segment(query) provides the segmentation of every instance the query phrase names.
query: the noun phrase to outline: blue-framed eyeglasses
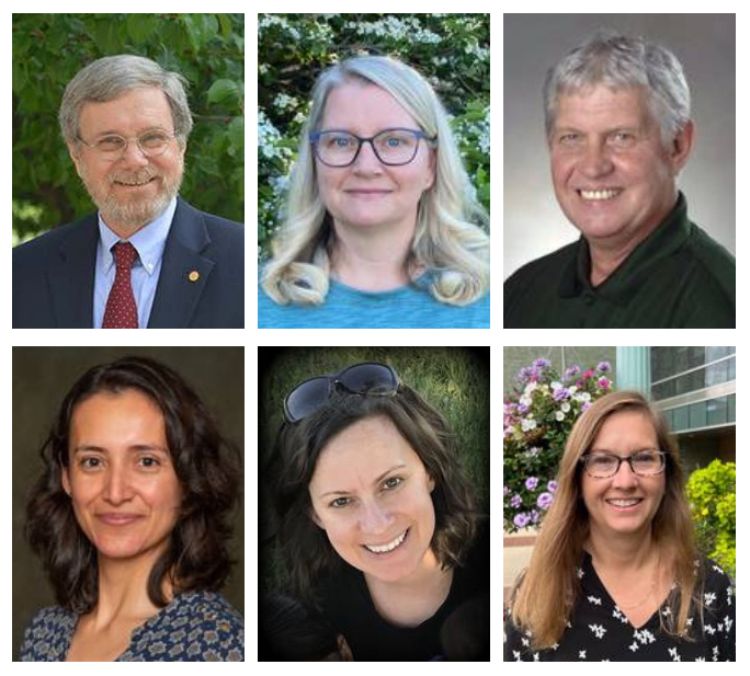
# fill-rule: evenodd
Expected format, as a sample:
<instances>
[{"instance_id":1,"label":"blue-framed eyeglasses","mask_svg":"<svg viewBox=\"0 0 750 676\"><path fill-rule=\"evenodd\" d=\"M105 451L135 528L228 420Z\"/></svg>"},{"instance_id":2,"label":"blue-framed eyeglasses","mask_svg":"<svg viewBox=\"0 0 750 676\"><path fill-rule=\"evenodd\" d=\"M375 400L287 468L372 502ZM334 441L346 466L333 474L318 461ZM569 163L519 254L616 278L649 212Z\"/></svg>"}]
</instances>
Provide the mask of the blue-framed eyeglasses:
<instances>
[{"instance_id":1,"label":"blue-framed eyeglasses","mask_svg":"<svg viewBox=\"0 0 750 676\"><path fill-rule=\"evenodd\" d=\"M407 164L413 161L417 154L420 140L424 140L433 146L437 141L437 136L431 137L420 130L404 128L388 128L371 137L361 137L345 130L324 130L310 133L309 139L318 160L327 166L340 168L349 166L355 162L361 150L363 143L369 143L378 160L383 164L389 166L398 166Z\"/></svg>"}]
</instances>

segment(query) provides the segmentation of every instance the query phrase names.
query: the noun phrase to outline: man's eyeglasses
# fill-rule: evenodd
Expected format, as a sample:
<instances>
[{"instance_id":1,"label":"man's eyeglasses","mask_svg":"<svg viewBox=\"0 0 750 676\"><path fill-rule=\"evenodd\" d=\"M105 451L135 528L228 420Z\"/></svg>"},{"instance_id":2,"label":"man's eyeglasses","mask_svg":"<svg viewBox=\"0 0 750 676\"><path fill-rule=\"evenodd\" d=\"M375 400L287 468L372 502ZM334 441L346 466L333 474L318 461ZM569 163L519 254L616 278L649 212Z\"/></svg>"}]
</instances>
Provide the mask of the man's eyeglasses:
<instances>
[{"instance_id":1,"label":"man's eyeglasses","mask_svg":"<svg viewBox=\"0 0 750 676\"><path fill-rule=\"evenodd\" d=\"M160 156L164 153L171 142L177 136L161 131L151 131L136 137L126 138L119 135L110 134L102 137L91 143L86 142L79 136L78 141L97 152L102 158L110 160L120 159L124 154L131 140L135 141L142 154L149 158Z\"/></svg>"},{"instance_id":2,"label":"man's eyeglasses","mask_svg":"<svg viewBox=\"0 0 750 676\"><path fill-rule=\"evenodd\" d=\"M295 423L311 415L324 406L338 388L352 394L374 396L389 396L397 393L399 385L398 376L393 368L384 364L373 362L367 362L348 367L337 374L320 376L306 380L296 386L284 399L284 412L286 420L291 423Z\"/></svg>"},{"instance_id":3,"label":"man's eyeglasses","mask_svg":"<svg viewBox=\"0 0 750 676\"><path fill-rule=\"evenodd\" d=\"M584 465L586 473L593 478L610 478L619 472L621 462L627 462L634 473L639 476L648 477L657 475L664 471L666 463L666 452L651 449L639 451L626 457L605 453L590 453L580 458L580 462Z\"/></svg>"},{"instance_id":4,"label":"man's eyeglasses","mask_svg":"<svg viewBox=\"0 0 750 676\"><path fill-rule=\"evenodd\" d=\"M401 128L386 129L371 137L361 137L344 130L326 130L310 133L309 138L317 158L325 165L339 168L349 166L354 163L361 150L363 143L369 143L379 161L388 166L404 165L413 161L418 150L421 138L434 145L438 137L430 137L420 130Z\"/></svg>"}]
</instances>

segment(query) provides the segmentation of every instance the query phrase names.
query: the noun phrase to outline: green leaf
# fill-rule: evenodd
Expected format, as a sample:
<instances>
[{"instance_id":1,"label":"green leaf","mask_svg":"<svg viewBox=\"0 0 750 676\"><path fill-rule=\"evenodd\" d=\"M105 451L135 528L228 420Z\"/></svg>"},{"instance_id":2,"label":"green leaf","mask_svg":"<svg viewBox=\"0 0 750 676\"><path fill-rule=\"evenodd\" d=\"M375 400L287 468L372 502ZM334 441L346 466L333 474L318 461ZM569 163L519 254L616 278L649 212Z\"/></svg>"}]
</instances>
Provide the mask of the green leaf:
<instances>
[{"instance_id":1,"label":"green leaf","mask_svg":"<svg viewBox=\"0 0 750 676\"><path fill-rule=\"evenodd\" d=\"M137 45L146 43L154 33L158 25L159 21L155 15L149 14L129 14L126 20L126 30L129 37L133 43Z\"/></svg>"},{"instance_id":2,"label":"green leaf","mask_svg":"<svg viewBox=\"0 0 750 676\"><path fill-rule=\"evenodd\" d=\"M207 93L207 99L210 104L220 104L238 101L241 99L240 87L235 81L227 79L218 79L212 84Z\"/></svg>"}]
</instances>

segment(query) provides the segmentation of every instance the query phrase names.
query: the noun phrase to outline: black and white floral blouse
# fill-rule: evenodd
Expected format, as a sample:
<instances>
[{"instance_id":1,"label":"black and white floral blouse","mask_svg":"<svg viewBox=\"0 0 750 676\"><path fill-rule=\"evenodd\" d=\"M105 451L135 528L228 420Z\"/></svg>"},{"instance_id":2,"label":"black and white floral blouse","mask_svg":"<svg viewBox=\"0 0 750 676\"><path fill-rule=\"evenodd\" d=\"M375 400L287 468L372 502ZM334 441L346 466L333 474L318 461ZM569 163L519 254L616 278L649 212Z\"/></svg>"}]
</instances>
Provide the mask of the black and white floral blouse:
<instances>
[{"instance_id":1,"label":"black and white floral blouse","mask_svg":"<svg viewBox=\"0 0 750 676\"><path fill-rule=\"evenodd\" d=\"M244 624L242 618L221 595L211 592L193 592L178 595L165 607L132 632L130 646L114 661L242 661L244 657ZM35 615L25 633L21 654L21 661L65 661L78 618L76 614L58 606L43 609Z\"/></svg>"},{"instance_id":2,"label":"black and white floral blouse","mask_svg":"<svg viewBox=\"0 0 750 676\"><path fill-rule=\"evenodd\" d=\"M720 567L710 561L705 561L705 582L703 590L703 620L701 625L700 613L694 611L688 619L692 640L670 635L661 628L660 616L668 623L671 610L666 603L641 627L636 629L617 606L606 590L593 567L590 555L586 553L582 565L578 570L581 586L581 592L574 608L573 614L559 643L552 648L539 651L531 650L531 633L517 629L510 618L505 623L504 661L735 661L735 620L734 589L729 578Z\"/></svg>"}]
</instances>

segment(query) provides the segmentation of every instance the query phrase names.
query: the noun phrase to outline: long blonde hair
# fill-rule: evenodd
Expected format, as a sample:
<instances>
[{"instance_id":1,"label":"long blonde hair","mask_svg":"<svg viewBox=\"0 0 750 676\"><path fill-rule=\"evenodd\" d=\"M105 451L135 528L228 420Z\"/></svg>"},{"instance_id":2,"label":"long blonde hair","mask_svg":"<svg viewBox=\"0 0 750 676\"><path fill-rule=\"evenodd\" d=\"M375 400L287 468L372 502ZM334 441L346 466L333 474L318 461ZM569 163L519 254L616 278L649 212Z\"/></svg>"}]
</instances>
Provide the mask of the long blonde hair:
<instances>
[{"instance_id":1,"label":"long blonde hair","mask_svg":"<svg viewBox=\"0 0 750 676\"><path fill-rule=\"evenodd\" d=\"M461 160L444 108L429 83L414 69L392 58L376 56L358 56L346 60L324 71L319 77L314 88L310 115L302 130L297 163L292 173L284 223L272 245L272 258L264 268L262 284L265 291L276 303L322 304L329 290L330 261L329 254L333 236L332 223L319 194L309 134L318 130L329 94L335 88L351 81L371 83L385 90L413 117L428 136L437 138L435 182L422 196L418 207L417 222L407 267L415 275L426 269L431 272L430 291L435 298L447 304L466 305L482 297L489 290L489 237L481 227L487 224L487 215L473 196L473 190Z\"/></svg>"},{"instance_id":2,"label":"long blonde hair","mask_svg":"<svg viewBox=\"0 0 750 676\"><path fill-rule=\"evenodd\" d=\"M669 599L673 621L665 630L677 635L686 635L688 615L698 582L698 572L695 565L697 554L690 511L684 492L684 476L681 468L678 448L663 418L639 392L621 391L608 394L596 401L576 422L568 439L558 472L555 499L546 516L535 544L530 563L514 593L511 612L515 625L531 632L534 650L548 648L559 641L572 614L580 587L576 571L582 560L584 543L588 534L588 514L583 502L580 485L581 457L589 451L605 420L614 413L626 410L640 411L648 416L653 425L660 449L667 453L664 496L652 522L652 535L655 545L672 563L672 575L677 586Z\"/></svg>"}]
</instances>

